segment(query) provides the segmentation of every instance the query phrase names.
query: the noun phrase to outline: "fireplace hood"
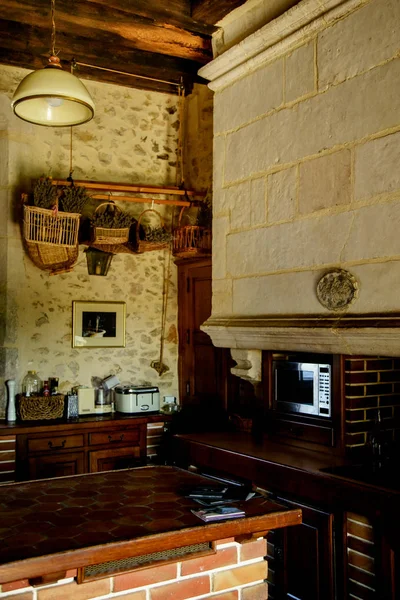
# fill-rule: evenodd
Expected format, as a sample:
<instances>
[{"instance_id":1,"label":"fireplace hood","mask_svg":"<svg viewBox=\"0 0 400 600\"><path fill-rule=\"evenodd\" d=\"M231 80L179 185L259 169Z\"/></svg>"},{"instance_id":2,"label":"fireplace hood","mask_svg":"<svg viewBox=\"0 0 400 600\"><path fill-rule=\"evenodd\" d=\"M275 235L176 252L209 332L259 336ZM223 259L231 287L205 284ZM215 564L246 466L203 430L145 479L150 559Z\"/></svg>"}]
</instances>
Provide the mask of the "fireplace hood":
<instances>
[{"instance_id":1,"label":"fireplace hood","mask_svg":"<svg viewBox=\"0 0 400 600\"><path fill-rule=\"evenodd\" d=\"M246 3L238 11L238 16L220 24L230 40L232 31L251 22L251 33L223 52L198 72L214 91L213 263L213 314L202 327L216 346L240 350L286 350L329 353L400 356L400 178L398 164L400 157L400 109L397 86L400 76L400 60L391 11L394 5L400 19L399 3L371 2L360 0L302 0L284 14L254 31L255 11L246 15ZM345 273L354 284L353 293L335 305L336 290L332 288L325 298L318 295L319 283L332 272Z\"/></svg>"}]
</instances>

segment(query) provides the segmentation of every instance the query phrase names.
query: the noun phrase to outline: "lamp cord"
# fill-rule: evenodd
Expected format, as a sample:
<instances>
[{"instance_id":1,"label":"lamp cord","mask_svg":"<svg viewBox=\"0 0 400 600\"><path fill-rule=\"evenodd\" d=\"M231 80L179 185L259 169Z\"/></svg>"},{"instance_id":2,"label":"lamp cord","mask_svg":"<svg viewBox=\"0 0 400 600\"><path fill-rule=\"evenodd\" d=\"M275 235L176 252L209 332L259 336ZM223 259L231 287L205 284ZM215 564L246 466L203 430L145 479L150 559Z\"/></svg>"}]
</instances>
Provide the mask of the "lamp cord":
<instances>
[{"instance_id":1,"label":"lamp cord","mask_svg":"<svg viewBox=\"0 0 400 600\"><path fill-rule=\"evenodd\" d=\"M52 56L56 56L55 47L56 27L55 22L55 0L51 0L51 20L52 24L51 43L51 54Z\"/></svg>"}]
</instances>

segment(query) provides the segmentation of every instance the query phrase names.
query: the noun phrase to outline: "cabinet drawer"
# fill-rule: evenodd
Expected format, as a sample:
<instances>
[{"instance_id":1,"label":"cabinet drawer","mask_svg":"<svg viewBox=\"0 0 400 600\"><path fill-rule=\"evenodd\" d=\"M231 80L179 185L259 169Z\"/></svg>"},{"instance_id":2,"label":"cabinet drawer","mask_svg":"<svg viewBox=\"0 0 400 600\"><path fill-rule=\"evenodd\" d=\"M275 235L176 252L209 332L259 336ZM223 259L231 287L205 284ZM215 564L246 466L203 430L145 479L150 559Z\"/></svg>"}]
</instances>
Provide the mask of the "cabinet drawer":
<instances>
[{"instance_id":1,"label":"cabinet drawer","mask_svg":"<svg viewBox=\"0 0 400 600\"><path fill-rule=\"evenodd\" d=\"M275 424L275 434L319 444L327 446L334 446L334 434L332 427L317 426L288 420L277 420Z\"/></svg>"},{"instance_id":2,"label":"cabinet drawer","mask_svg":"<svg viewBox=\"0 0 400 600\"><path fill-rule=\"evenodd\" d=\"M140 431L138 427L134 429L126 430L120 431L122 430L114 431L116 430L94 432L89 434L89 444L92 445L105 445L121 443L127 444L126 443L132 444L131 443L137 444L140 439Z\"/></svg>"},{"instance_id":3,"label":"cabinet drawer","mask_svg":"<svg viewBox=\"0 0 400 600\"><path fill-rule=\"evenodd\" d=\"M84 443L84 437L80 434L75 435L60 435L43 438L32 438L28 439L28 448L29 452L57 451L67 449L83 447Z\"/></svg>"}]
</instances>

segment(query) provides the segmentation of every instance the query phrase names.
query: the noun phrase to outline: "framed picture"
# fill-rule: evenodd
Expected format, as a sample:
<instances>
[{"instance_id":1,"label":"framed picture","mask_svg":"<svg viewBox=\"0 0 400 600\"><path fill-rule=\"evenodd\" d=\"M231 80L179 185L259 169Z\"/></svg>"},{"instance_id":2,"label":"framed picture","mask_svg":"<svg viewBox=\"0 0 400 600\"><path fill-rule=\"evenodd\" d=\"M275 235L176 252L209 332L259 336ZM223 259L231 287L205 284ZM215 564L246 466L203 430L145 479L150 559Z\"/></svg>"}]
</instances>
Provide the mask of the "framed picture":
<instances>
[{"instance_id":1,"label":"framed picture","mask_svg":"<svg viewBox=\"0 0 400 600\"><path fill-rule=\"evenodd\" d=\"M72 338L72 347L125 347L125 330L126 308L125 302L73 301Z\"/></svg>"}]
</instances>

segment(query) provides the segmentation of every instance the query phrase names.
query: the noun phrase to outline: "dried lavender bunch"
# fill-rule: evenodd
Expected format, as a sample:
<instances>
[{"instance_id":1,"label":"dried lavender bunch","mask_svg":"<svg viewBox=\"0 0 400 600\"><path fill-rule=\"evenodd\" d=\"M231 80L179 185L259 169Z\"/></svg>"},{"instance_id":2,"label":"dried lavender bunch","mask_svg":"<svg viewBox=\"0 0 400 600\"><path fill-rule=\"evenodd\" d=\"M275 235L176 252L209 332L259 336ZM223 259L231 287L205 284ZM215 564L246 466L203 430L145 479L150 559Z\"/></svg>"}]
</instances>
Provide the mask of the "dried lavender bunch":
<instances>
[{"instance_id":1,"label":"dried lavender bunch","mask_svg":"<svg viewBox=\"0 0 400 600\"><path fill-rule=\"evenodd\" d=\"M212 221L212 206L211 199L209 195L207 195L202 202L199 209L197 216L196 225L204 227L211 227Z\"/></svg>"},{"instance_id":2,"label":"dried lavender bunch","mask_svg":"<svg viewBox=\"0 0 400 600\"><path fill-rule=\"evenodd\" d=\"M115 229L130 227L134 219L128 214L106 207L108 208L102 213L96 213L92 216L91 221L92 225L96 227L101 227Z\"/></svg>"},{"instance_id":3,"label":"dried lavender bunch","mask_svg":"<svg viewBox=\"0 0 400 600\"><path fill-rule=\"evenodd\" d=\"M63 188L63 192L60 199L62 210L66 212L73 213L77 213L81 214L86 205L90 199L90 198L85 187L81 186L77 187L74 185Z\"/></svg>"},{"instance_id":4,"label":"dried lavender bunch","mask_svg":"<svg viewBox=\"0 0 400 600\"><path fill-rule=\"evenodd\" d=\"M52 178L43 176L36 181L34 185L33 192L33 202L35 206L46 209L52 209L55 205L57 201L57 187L52 184Z\"/></svg>"},{"instance_id":5,"label":"dried lavender bunch","mask_svg":"<svg viewBox=\"0 0 400 600\"><path fill-rule=\"evenodd\" d=\"M168 242L172 239L172 235L169 231L162 227L154 227L149 226L143 227L144 233L144 240L150 242Z\"/></svg>"}]
</instances>

